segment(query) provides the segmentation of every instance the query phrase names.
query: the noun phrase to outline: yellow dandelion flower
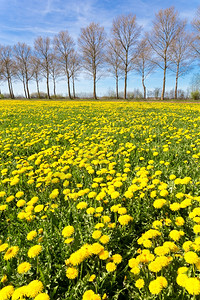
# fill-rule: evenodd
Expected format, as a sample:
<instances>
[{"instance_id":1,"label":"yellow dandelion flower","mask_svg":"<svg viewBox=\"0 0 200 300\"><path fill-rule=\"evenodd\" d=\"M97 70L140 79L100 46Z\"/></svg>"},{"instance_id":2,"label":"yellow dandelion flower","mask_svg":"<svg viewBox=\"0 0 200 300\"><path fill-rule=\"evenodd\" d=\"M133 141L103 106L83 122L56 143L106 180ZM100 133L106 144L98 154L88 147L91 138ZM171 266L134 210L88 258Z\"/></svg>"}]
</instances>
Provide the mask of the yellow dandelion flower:
<instances>
[{"instance_id":1,"label":"yellow dandelion flower","mask_svg":"<svg viewBox=\"0 0 200 300\"><path fill-rule=\"evenodd\" d=\"M14 200L15 197L12 195L6 198L6 202L10 202Z\"/></svg>"},{"instance_id":2,"label":"yellow dandelion flower","mask_svg":"<svg viewBox=\"0 0 200 300\"><path fill-rule=\"evenodd\" d=\"M24 196L24 192L22 191L20 191L16 193L15 197L18 198L22 198L20 197Z\"/></svg>"},{"instance_id":3,"label":"yellow dandelion flower","mask_svg":"<svg viewBox=\"0 0 200 300\"><path fill-rule=\"evenodd\" d=\"M109 223L111 220L109 216L102 216L102 219L103 223Z\"/></svg>"},{"instance_id":4,"label":"yellow dandelion flower","mask_svg":"<svg viewBox=\"0 0 200 300\"><path fill-rule=\"evenodd\" d=\"M5 287L0 290L0 299L2 300L6 300L10 299L10 298L14 292L14 287L10 285L9 285Z\"/></svg>"},{"instance_id":5,"label":"yellow dandelion flower","mask_svg":"<svg viewBox=\"0 0 200 300\"><path fill-rule=\"evenodd\" d=\"M106 270L109 272L114 272L116 269L116 264L112 262L110 262L106 264Z\"/></svg>"},{"instance_id":6,"label":"yellow dandelion flower","mask_svg":"<svg viewBox=\"0 0 200 300\"><path fill-rule=\"evenodd\" d=\"M0 211L3 211L7 209L7 205L5 203L4 205L0 205Z\"/></svg>"},{"instance_id":7,"label":"yellow dandelion flower","mask_svg":"<svg viewBox=\"0 0 200 300\"><path fill-rule=\"evenodd\" d=\"M18 201L16 205L18 206L16 207L23 207L26 203L26 201L21 199L21 200Z\"/></svg>"},{"instance_id":8,"label":"yellow dandelion flower","mask_svg":"<svg viewBox=\"0 0 200 300\"><path fill-rule=\"evenodd\" d=\"M194 225L193 230L195 234L196 234L200 233L200 225Z\"/></svg>"},{"instance_id":9,"label":"yellow dandelion flower","mask_svg":"<svg viewBox=\"0 0 200 300\"><path fill-rule=\"evenodd\" d=\"M5 260L9 260L16 256L19 250L19 247L17 246L12 246L14 247L10 247L5 254L4 257Z\"/></svg>"},{"instance_id":10,"label":"yellow dandelion flower","mask_svg":"<svg viewBox=\"0 0 200 300\"><path fill-rule=\"evenodd\" d=\"M31 264L27 262L24 262L20 264L17 269L18 273L21 274L25 273L29 271L31 267Z\"/></svg>"},{"instance_id":11,"label":"yellow dandelion flower","mask_svg":"<svg viewBox=\"0 0 200 300\"><path fill-rule=\"evenodd\" d=\"M32 246L28 251L28 256L29 258L33 258L40 254L40 253L42 250L42 246L40 245L34 245L36 246Z\"/></svg>"},{"instance_id":12,"label":"yellow dandelion flower","mask_svg":"<svg viewBox=\"0 0 200 300\"><path fill-rule=\"evenodd\" d=\"M35 297L34 300L50 300L50 296L49 298L48 294L45 293L41 293Z\"/></svg>"},{"instance_id":13,"label":"yellow dandelion flower","mask_svg":"<svg viewBox=\"0 0 200 300\"><path fill-rule=\"evenodd\" d=\"M164 189L160 191L160 195L161 197L165 197L170 193L166 190Z\"/></svg>"},{"instance_id":14,"label":"yellow dandelion flower","mask_svg":"<svg viewBox=\"0 0 200 300\"><path fill-rule=\"evenodd\" d=\"M167 201L164 199L157 199L153 202L153 206L157 209L159 209L163 207L163 205L165 205Z\"/></svg>"},{"instance_id":15,"label":"yellow dandelion flower","mask_svg":"<svg viewBox=\"0 0 200 300\"><path fill-rule=\"evenodd\" d=\"M7 243L3 243L5 244L0 245L0 252L1 252L5 251L8 247L9 245Z\"/></svg>"},{"instance_id":16,"label":"yellow dandelion flower","mask_svg":"<svg viewBox=\"0 0 200 300\"><path fill-rule=\"evenodd\" d=\"M44 205L38 205L34 208L34 212L39 213L37 212L41 212L44 208Z\"/></svg>"},{"instance_id":17,"label":"yellow dandelion flower","mask_svg":"<svg viewBox=\"0 0 200 300\"><path fill-rule=\"evenodd\" d=\"M102 223L97 223L94 228L96 229L103 228L105 225Z\"/></svg>"},{"instance_id":18,"label":"yellow dandelion flower","mask_svg":"<svg viewBox=\"0 0 200 300\"><path fill-rule=\"evenodd\" d=\"M129 271L135 275L139 274L140 272L140 268L138 267L134 267Z\"/></svg>"},{"instance_id":19,"label":"yellow dandelion flower","mask_svg":"<svg viewBox=\"0 0 200 300\"><path fill-rule=\"evenodd\" d=\"M172 174L169 176L170 181L171 180L172 180L176 179L176 175Z\"/></svg>"},{"instance_id":20,"label":"yellow dandelion flower","mask_svg":"<svg viewBox=\"0 0 200 300\"><path fill-rule=\"evenodd\" d=\"M156 280L159 281L160 284L163 289L163 287L166 288L168 284L168 283L165 277L161 276L158 276Z\"/></svg>"},{"instance_id":21,"label":"yellow dandelion flower","mask_svg":"<svg viewBox=\"0 0 200 300\"><path fill-rule=\"evenodd\" d=\"M67 278L71 279L75 279L78 275L78 270L76 268L70 267L68 268L67 269L66 274Z\"/></svg>"},{"instance_id":22,"label":"yellow dandelion flower","mask_svg":"<svg viewBox=\"0 0 200 300\"><path fill-rule=\"evenodd\" d=\"M12 295L12 300L26 299L25 298L26 294L26 290L27 286L23 286L18 288L17 288Z\"/></svg>"},{"instance_id":23,"label":"yellow dandelion flower","mask_svg":"<svg viewBox=\"0 0 200 300\"><path fill-rule=\"evenodd\" d=\"M175 202L171 204L170 205L170 209L173 211L178 211L180 208L180 204L176 202Z\"/></svg>"},{"instance_id":24,"label":"yellow dandelion flower","mask_svg":"<svg viewBox=\"0 0 200 300\"><path fill-rule=\"evenodd\" d=\"M7 275L3 275L2 279L1 277L1 282L4 283L8 280Z\"/></svg>"},{"instance_id":25,"label":"yellow dandelion flower","mask_svg":"<svg viewBox=\"0 0 200 300\"><path fill-rule=\"evenodd\" d=\"M168 247L164 246L159 246L154 249L154 253L159 256L162 256L167 254L171 251L170 250Z\"/></svg>"},{"instance_id":26,"label":"yellow dandelion flower","mask_svg":"<svg viewBox=\"0 0 200 300\"><path fill-rule=\"evenodd\" d=\"M54 189L49 196L50 199L55 199L59 194L59 190L58 189Z\"/></svg>"},{"instance_id":27,"label":"yellow dandelion flower","mask_svg":"<svg viewBox=\"0 0 200 300\"><path fill-rule=\"evenodd\" d=\"M135 282L135 286L139 289L143 288L145 283L144 284L144 280L143 279L139 279Z\"/></svg>"},{"instance_id":28,"label":"yellow dandelion flower","mask_svg":"<svg viewBox=\"0 0 200 300\"><path fill-rule=\"evenodd\" d=\"M183 218L181 217L177 217L175 223L177 226L181 226L184 225L185 222Z\"/></svg>"},{"instance_id":29,"label":"yellow dandelion flower","mask_svg":"<svg viewBox=\"0 0 200 300\"><path fill-rule=\"evenodd\" d=\"M157 220L155 221L154 221L152 225L154 227L152 228L159 229L159 227L162 227L162 222L158 220Z\"/></svg>"},{"instance_id":30,"label":"yellow dandelion flower","mask_svg":"<svg viewBox=\"0 0 200 300\"><path fill-rule=\"evenodd\" d=\"M74 241L74 238L67 238L64 242L65 244L69 244Z\"/></svg>"},{"instance_id":31,"label":"yellow dandelion flower","mask_svg":"<svg viewBox=\"0 0 200 300\"><path fill-rule=\"evenodd\" d=\"M149 290L151 293L152 294L158 295L161 291L162 289L162 287L159 281L155 280L154 280L150 282L149 286Z\"/></svg>"},{"instance_id":32,"label":"yellow dandelion flower","mask_svg":"<svg viewBox=\"0 0 200 300\"><path fill-rule=\"evenodd\" d=\"M119 193L118 191L113 191L111 194L111 198L114 199L118 198L120 194Z\"/></svg>"},{"instance_id":33,"label":"yellow dandelion flower","mask_svg":"<svg viewBox=\"0 0 200 300\"><path fill-rule=\"evenodd\" d=\"M151 248L152 247L152 243L151 240L147 239L146 238L143 242L143 246L146 248Z\"/></svg>"},{"instance_id":34,"label":"yellow dandelion flower","mask_svg":"<svg viewBox=\"0 0 200 300\"><path fill-rule=\"evenodd\" d=\"M131 199L133 197L133 193L130 191L126 191L124 194L125 197L129 199Z\"/></svg>"},{"instance_id":35,"label":"yellow dandelion flower","mask_svg":"<svg viewBox=\"0 0 200 300\"><path fill-rule=\"evenodd\" d=\"M100 237L99 241L103 244L107 244L109 242L110 238L108 235L104 235Z\"/></svg>"},{"instance_id":36,"label":"yellow dandelion flower","mask_svg":"<svg viewBox=\"0 0 200 300\"><path fill-rule=\"evenodd\" d=\"M89 282L93 282L96 277L95 273L94 275L93 273L88 280Z\"/></svg>"},{"instance_id":37,"label":"yellow dandelion flower","mask_svg":"<svg viewBox=\"0 0 200 300\"><path fill-rule=\"evenodd\" d=\"M95 198L97 194L96 192L91 192L88 194L88 198Z\"/></svg>"},{"instance_id":38,"label":"yellow dandelion flower","mask_svg":"<svg viewBox=\"0 0 200 300\"><path fill-rule=\"evenodd\" d=\"M189 294L194 295L199 295L200 293L200 282L199 278L187 278L185 284L185 288Z\"/></svg>"},{"instance_id":39,"label":"yellow dandelion flower","mask_svg":"<svg viewBox=\"0 0 200 300\"><path fill-rule=\"evenodd\" d=\"M39 234L42 234L43 232L43 228L40 228L38 231Z\"/></svg>"},{"instance_id":40,"label":"yellow dandelion flower","mask_svg":"<svg viewBox=\"0 0 200 300\"><path fill-rule=\"evenodd\" d=\"M82 201L83 202L79 202L76 207L78 209L85 209L86 208L88 204L86 202Z\"/></svg>"},{"instance_id":41,"label":"yellow dandelion flower","mask_svg":"<svg viewBox=\"0 0 200 300\"><path fill-rule=\"evenodd\" d=\"M35 297L42 292L43 288L44 288L42 282L38 280L34 280L30 282L27 286L26 292L26 296L33 298Z\"/></svg>"},{"instance_id":42,"label":"yellow dandelion flower","mask_svg":"<svg viewBox=\"0 0 200 300\"><path fill-rule=\"evenodd\" d=\"M129 267L132 268L137 267L139 263L136 259L137 258L133 258L129 260L128 263Z\"/></svg>"},{"instance_id":43,"label":"yellow dandelion flower","mask_svg":"<svg viewBox=\"0 0 200 300\"><path fill-rule=\"evenodd\" d=\"M182 236L181 232L176 230L172 230L169 235L169 237L175 241L178 241L181 237Z\"/></svg>"},{"instance_id":44,"label":"yellow dandelion flower","mask_svg":"<svg viewBox=\"0 0 200 300\"><path fill-rule=\"evenodd\" d=\"M115 205L111 206L110 210L112 211L110 212L118 212L118 211L121 206L121 204L117 204L119 205Z\"/></svg>"},{"instance_id":45,"label":"yellow dandelion flower","mask_svg":"<svg viewBox=\"0 0 200 300\"><path fill-rule=\"evenodd\" d=\"M95 293L91 290L87 290L83 295L82 300L93 300L94 298Z\"/></svg>"},{"instance_id":46,"label":"yellow dandelion flower","mask_svg":"<svg viewBox=\"0 0 200 300\"><path fill-rule=\"evenodd\" d=\"M118 214L123 215L127 214L127 209L124 207L120 207L118 210Z\"/></svg>"},{"instance_id":47,"label":"yellow dandelion flower","mask_svg":"<svg viewBox=\"0 0 200 300\"><path fill-rule=\"evenodd\" d=\"M193 245L193 242L191 241L187 241L183 243L182 247L185 252L188 252Z\"/></svg>"},{"instance_id":48,"label":"yellow dandelion flower","mask_svg":"<svg viewBox=\"0 0 200 300\"><path fill-rule=\"evenodd\" d=\"M198 256L195 252L191 251L189 251L185 253L184 256L185 261L190 264L194 264L198 262L199 261L199 257Z\"/></svg>"},{"instance_id":49,"label":"yellow dandelion flower","mask_svg":"<svg viewBox=\"0 0 200 300\"><path fill-rule=\"evenodd\" d=\"M63 238L64 237L70 237L74 232L74 227L70 225L69 225L65 227L64 228L62 231Z\"/></svg>"},{"instance_id":50,"label":"yellow dandelion flower","mask_svg":"<svg viewBox=\"0 0 200 300\"><path fill-rule=\"evenodd\" d=\"M102 250L98 255L101 260L106 260L109 256L109 252L106 250Z\"/></svg>"},{"instance_id":51,"label":"yellow dandelion flower","mask_svg":"<svg viewBox=\"0 0 200 300\"><path fill-rule=\"evenodd\" d=\"M102 232L99 230L95 230L92 235L92 238L95 239L99 239L101 236Z\"/></svg>"},{"instance_id":52,"label":"yellow dandelion flower","mask_svg":"<svg viewBox=\"0 0 200 300\"><path fill-rule=\"evenodd\" d=\"M158 261L154 261L152 262L148 265L148 269L152 272L153 272L157 273L161 271L162 267L162 266Z\"/></svg>"},{"instance_id":53,"label":"yellow dandelion flower","mask_svg":"<svg viewBox=\"0 0 200 300\"><path fill-rule=\"evenodd\" d=\"M188 269L187 267L182 267L178 268L177 272L178 274L182 274L187 273Z\"/></svg>"},{"instance_id":54,"label":"yellow dandelion flower","mask_svg":"<svg viewBox=\"0 0 200 300\"><path fill-rule=\"evenodd\" d=\"M91 249L93 254L94 254L98 255L103 249L104 251L104 247L100 244L98 243L94 243L93 245L92 243L92 249Z\"/></svg>"},{"instance_id":55,"label":"yellow dandelion flower","mask_svg":"<svg viewBox=\"0 0 200 300\"><path fill-rule=\"evenodd\" d=\"M115 264L117 264L121 263L122 259L122 256L120 254L116 254L112 256L112 259Z\"/></svg>"},{"instance_id":56,"label":"yellow dandelion flower","mask_svg":"<svg viewBox=\"0 0 200 300\"><path fill-rule=\"evenodd\" d=\"M176 279L177 284L182 287L185 287L187 279L188 279L188 276L185 274L178 274L177 278Z\"/></svg>"},{"instance_id":57,"label":"yellow dandelion flower","mask_svg":"<svg viewBox=\"0 0 200 300\"><path fill-rule=\"evenodd\" d=\"M27 234L27 240L29 240L30 241L34 239L34 237L38 236L37 235L37 232L35 230L30 232Z\"/></svg>"},{"instance_id":58,"label":"yellow dandelion flower","mask_svg":"<svg viewBox=\"0 0 200 300\"><path fill-rule=\"evenodd\" d=\"M128 215L123 215L118 218L119 223L123 226L123 225L127 225L130 221L133 221L133 217L132 217Z\"/></svg>"},{"instance_id":59,"label":"yellow dandelion flower","mask_svg":"<svg viewBox=\"0 0 200 300\"><path fill-rule=\"evenodd\" d=\"M99 207L97 207L96 210L97 213L101 213L103 211L103 207L101 206Z\"/></svg>"},{"instance_id":60,"label":"yellow dandelion flower","mask_svg":"<svg viewBox=\"0 0 200 300\"><path fill-rule=\"evenodd\" d=\"M95 211L95 208L91 207L87 209L86 212L88 215L93 215Z\"/></svg>"},{"instance_id":61,"label":"yellow dandelion flower","mask_svg":"<svg viewBox=\"0 0 200 300\"><path fill-rule=\"evenodd\" d=\"M3 198L6 194L6 192L4 191L0 191L0 198Z\"/></svg>"},{"instance_id":62,"label":"yellow dandelion flower","mask_svg":"<svg viewBox=\"0 0 200 300\"><path fill-rule=\"evenodd\" d=\"M12 186L16 185L17 183L18 185L19 179L18 177L15 177L11 180L10 185Z\"/></svg>"}]
</instances>

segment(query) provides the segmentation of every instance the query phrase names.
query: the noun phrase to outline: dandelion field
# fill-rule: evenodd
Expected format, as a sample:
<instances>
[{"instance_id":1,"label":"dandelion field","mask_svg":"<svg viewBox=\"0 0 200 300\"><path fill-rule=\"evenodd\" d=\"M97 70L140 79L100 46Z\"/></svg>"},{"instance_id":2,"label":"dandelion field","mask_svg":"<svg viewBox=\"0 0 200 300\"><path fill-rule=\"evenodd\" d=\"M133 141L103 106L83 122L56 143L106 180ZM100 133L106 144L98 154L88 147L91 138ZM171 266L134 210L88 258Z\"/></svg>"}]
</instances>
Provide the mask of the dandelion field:
<instances>
[{"instance_id":1,"label":"dandelion field","mask_svg":"<svg viewBox=\"0 0 200 300\"><path fill-rule=\"evenodd\" d=\"M200 291L200 179L199 161L200 157L200 106L197 104L101 102L27 101L0 101L0 177L0 300L13 299L60 300L67 299L71 300L80 299L87 300L114 299L199 299Z\"/></svg>"}]
</instances>

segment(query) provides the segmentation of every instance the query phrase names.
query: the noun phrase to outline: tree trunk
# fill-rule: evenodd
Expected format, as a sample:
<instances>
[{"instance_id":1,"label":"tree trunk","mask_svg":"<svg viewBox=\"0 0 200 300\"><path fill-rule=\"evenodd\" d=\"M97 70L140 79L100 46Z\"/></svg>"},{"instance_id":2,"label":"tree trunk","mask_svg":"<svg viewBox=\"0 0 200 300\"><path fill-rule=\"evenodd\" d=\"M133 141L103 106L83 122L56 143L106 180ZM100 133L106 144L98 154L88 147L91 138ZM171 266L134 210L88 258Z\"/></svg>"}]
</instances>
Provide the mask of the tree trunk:
<instances>
[{"instance_id":1,"label":"tree trunk","mask_svg":"<svg viewBox=\"0 0 200 300\"><path fill-rule=\"evenodd\" d=\"M25 83L24 76L23 78L23 86L24 90L25 98L27 98L27 93Z\"/></svg>"},{"instance_id":2,"label":"tree trunk","mask_svg":"<svg viewBox=\"0 0 200 300\"><path fill-rule=\"evenodd\" d=\"M50 99L50 95L49 86L49 76L47 73L47 99Z\"/></svg>"},{"instance_id":3,"label":"tree trunk","mask_svg":"<svg viewBox=\"0 0 200 300\"><path fill-rule=\"evenodd\" d=\"M125 69L125 74L124 89L124 99L127 99L127 80L128 66L128 48L126 51Z\"/></svg>"},{"instance_id":4,"label":"tree trunk","mask_svg":"<svg viewBox=\"0 0 200 300\"><path fill-rule=\"evenodd\" d=\"M30 99L29 87L28 82L28 72L26 67L25 70L25 78L26 82L25 80L26 86L27 98Z\"/></svg>"},{"instance_id":5,"label":"tree trunk","mask_svg":"<svg viewBox=\"0 0 200 300\"><path fill-rule=\"evenodd\" d=\"M70 86L70 77L68 73L67 72L67 76L68 88L68 93L69 99L72 99L71 95Z\"/></svg>"},{"instance_id":6,"label":"tree trunk","mask_svg":"<svg viewBox=\"0 0 200 300\"><path fill-rule=\"evenodd\" d=\"M56 81L54 76L53 77L54 90L54 95L56 98Z\"/></svg>"},{"instance_id":7,"label":"tree trunk","mask_svg":"<svg viewBox=\"0 0 200 300\"><path fill-rule=\"evenodd\" d=\"M93 97L96 101L97 98L96 93L96 70L93 74Z\"/></svg>"},{"instance_id":8,"label":"tree trunk","mask_svg":"<svg viewBox=\"0 0 200 300\"><path fill-rule=\"evenodd\" d=\"M166 63L166 57L165 60L164 68L163 83L163 88L162 89L161 100L164 100L165 92L166 77L166 68L167 70Z\"/></svg>"},{"instance_id":9,"label":"tree trunk","mask_svg":"<svg viewBox=\"0 0 200 300\"><path fill-rule=\"evenodd\" d=\"M118 85L118 75L116 73L116 98L119 99Z\"/></svg>"},{"instance_id":10,"label":"tree trunk","mask_svg":"<svg viewBox=\"0 0 200 300\"><path fill-rule=\"evenodd\" d=\"M10 78L8 77L7 81L8 79L8 85L10 96L11 100L12 98L12 93L10 83Z\"/></svg>"},{"instance_id":11,"label":"tree trunk","mask_svg":"<svg viewBox=\"0 0 200 300\"><path fill-rule=\"evenodd\" d=\"M144 92L143 97L145 100L146 98L146 88L144 80L144 75L142 75L142 83Z\"/></svg>"},{"instance_id":12,"label":"tree trunk","mask_svg":"<svg viewBox=\"0 0 200 300\"><path fill-rule=\"evenodd\" d=\"M26 84L27 94L28 99L30 99L30 95L29 91L28 80L26 80Z\"/></svg>"},{"instance_id":13,"label":"tree trunk","mask_svg":"<svg viewBox=\"0 0 200 300\"><path fill-rule=\"evenodd\" d=\"M179 64L177 64L176 77L175 90L175 99L177 99L178 83L179 71Z\"/></svg>"},{"instance_id":14,"label":"tree trunk","mask_svg":"<svg viewBox=\"0 0 200 300\"><path fill-rule=\"evenodd\" d=\"M75 79L73 75L72 77L73 91L73 98L75 99L76 98L75 91Z\"/></svg>"},{"instance_id":15,"label":"tree trunk","mask_svg":"<svg viewBox=\"0 0 200 300\"><path fill-rule=\"evenodd\" d=\"M127 66L125 69L125 75L124 88L124 99L127 99Z\"/></svg>"},{"instance_id":16,"label":"tree trunk","mask_svg":"<svg viewBox=\"0 0 200 300\"><path fill-rule=\"evenodd\" d=\"M40 96L39 85L38 76L36 74L36 79L37 91L38 97L40 100Z\"/></svg>"},{"instance_id":17,"label":"tree trunk","mask_svg":"<svg viewBox=\"0 0 200 300\"><path fill-rule=\"evenodd\" d=\"M15 98L13 90L11 78L10 79L10 85L11 89L12 99L14 99Z\"/></svg>"}]
</instances>

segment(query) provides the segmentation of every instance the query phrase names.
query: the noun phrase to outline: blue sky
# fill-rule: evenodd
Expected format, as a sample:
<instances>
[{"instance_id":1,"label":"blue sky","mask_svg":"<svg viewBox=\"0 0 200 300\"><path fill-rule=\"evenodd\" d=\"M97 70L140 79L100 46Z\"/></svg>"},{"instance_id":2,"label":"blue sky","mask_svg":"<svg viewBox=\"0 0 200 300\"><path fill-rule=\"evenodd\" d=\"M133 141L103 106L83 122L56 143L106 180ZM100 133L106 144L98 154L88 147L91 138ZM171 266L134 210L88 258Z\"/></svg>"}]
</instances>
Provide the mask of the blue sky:
<instances>
[{"instance_id":1,"label":"blue sky","mask_svg":"<svg viewBox=\"0 0 200 300\"><path fill-rule=\"evenodd\" d=\"M12 45L18 42L25 42L32 46L36 37L41 36L47 36L52 37L60 31L67 29L76 42L80 32L80 28L87 26L91 22L97 22L104 27L108 35L111 27L113 18L121 14L126 14L130 13L136 14L138 24L143 26L143 30L150 30L155 14L159 9L174 6L180 12L180 17L186 18L190 23L194 17L200 0L176 0L178 1L166 0L161 1L155 0L148 1L146 0L126 0L122 1L118 0L28 0L0 0L0 44L7 45ZM107 77L98 82L97 89L97 93L100 97L108 92L106 91L114 90L115 86L114 79ZM76 84L77 92L89 93L92 92L92 83L86 74L82 74ZM157 71L147 79L146 83L148 89L153 89L162 86L162 73ZM142 88L139 77L134 73L129 75L128 86L128 90L131 91L135 88ZM192 74L191 73L180 79L179 88L186 89L189 85ZM58 83L57 88L58 93L67 94L67 83L63 81ZM13 84L15 94L22 94L23 90L20 81ZM168 74L167 81L167 89L171 89L174 85L174 77ZM1 83L1 89L3 93L7 92L7 88L6 84ZM45 92L45 82L41 82L41 89ZM31 82L31 92L35 91L35 84ZM123 90L123 80L120 83L120 89ZM199 70L195 68L195 73Z\"/></svg>"}]
</instances>

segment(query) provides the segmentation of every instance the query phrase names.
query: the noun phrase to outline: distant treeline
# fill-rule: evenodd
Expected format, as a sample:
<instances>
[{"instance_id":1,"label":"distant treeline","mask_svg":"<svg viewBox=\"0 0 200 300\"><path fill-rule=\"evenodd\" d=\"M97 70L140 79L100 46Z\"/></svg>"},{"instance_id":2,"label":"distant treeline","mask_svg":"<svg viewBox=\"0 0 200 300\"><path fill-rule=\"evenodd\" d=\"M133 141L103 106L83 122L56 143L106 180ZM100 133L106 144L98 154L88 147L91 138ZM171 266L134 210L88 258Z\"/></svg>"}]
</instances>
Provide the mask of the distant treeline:
<instances>
[{"instance_id":1,"label":"distant treeline","mask_svg":"<svg viewBox=\"0 0 200 300\"><path fill-rule=\"evenodd\" d=\"M137 25L136 16L132 14L118 16L113 21L109 37L106 33L103 27L96 23L91 23L87 27L82 28L77 42L77 45L67 30L59 32L52 40L48 37L37 37L34 42L34 46L32 49L28 44L18 42L14 47L0 45L0 80L8 82L9 98L15 98L13 87L13 81L19 80L23 83L24 96L29 99L32 97L43 98L44 96L49 99L51 98L49 85L53 83L54 98L56 98L56 83L65 76L67 81L68 91L68 95L69 99L76 98L75 81L81 72L87 72L93 81L93 98L97 100L96 89L97 82L102 76L111 75L115 78L115 90L114 95L109 95L116 98L122 97L125 99L133 97L127 94L127 81L129 72L135 72L140 75L143 88L143 92L134 96L140 98L154 97L155 98L187 98L187 92L178 90L178 79L183 75L190 71L194 65L199 64L200 56L200 6L197 10L196 15L191 25L191 31L187 29L187 20L181 19L178 12L173 6L166 9L162 9L157 12L153 21L151 30L144 32L141 26ZM152 95L147 95L145 80L149 75L159 69L163 70L163 84L161 88L155 89ZM174 75L175 80L173 93L166 95L165 87L167 70L170 70ZM199 85L195 83L200 81L199 76L194 77L193 96L199 97ZM35 80L37 91L34 95L30 95L29 84L31 80ZM120 79L124 79L124 90L123 95L119 94L118 83ZM44 78L46 82L46 93L41 93L39 83Z\"/></svg>"}]
</instances>

